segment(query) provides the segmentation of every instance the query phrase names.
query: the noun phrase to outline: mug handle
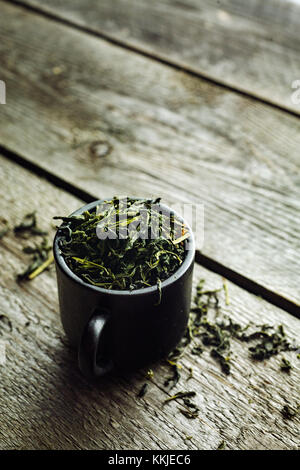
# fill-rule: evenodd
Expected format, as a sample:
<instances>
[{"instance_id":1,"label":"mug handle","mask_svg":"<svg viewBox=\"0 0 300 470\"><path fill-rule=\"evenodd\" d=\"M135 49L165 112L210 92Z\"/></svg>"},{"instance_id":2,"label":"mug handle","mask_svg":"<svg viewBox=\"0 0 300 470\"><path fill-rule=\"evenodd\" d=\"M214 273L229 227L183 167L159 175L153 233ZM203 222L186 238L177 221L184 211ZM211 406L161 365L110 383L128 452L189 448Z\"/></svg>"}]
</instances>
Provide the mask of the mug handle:
<instances>
[{"instance_id":1,"label":"mug handle","mask_svg":"<svg viewBox=\"0 0 300 470\"><path fill-rule=\"evenodd\" d=\"M96 312L90 319L86 325L81 338L78 351L78 363L80 371L89 379L100 377L112 370L113 364L110 359L104 358L102 364L97 364L97 353L103 339L104 329L108 319L108 315L103 312Z\"/></svg>"}]
</instances>

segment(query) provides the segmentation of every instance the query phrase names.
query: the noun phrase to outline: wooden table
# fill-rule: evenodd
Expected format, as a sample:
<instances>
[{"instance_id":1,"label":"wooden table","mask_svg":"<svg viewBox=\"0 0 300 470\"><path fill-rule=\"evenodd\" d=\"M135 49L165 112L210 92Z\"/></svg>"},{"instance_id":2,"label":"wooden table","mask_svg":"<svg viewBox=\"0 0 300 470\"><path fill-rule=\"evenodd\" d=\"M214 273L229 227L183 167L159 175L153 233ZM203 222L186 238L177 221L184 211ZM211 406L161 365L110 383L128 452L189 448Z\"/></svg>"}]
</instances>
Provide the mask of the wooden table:
<instances>
[{"instance_id":1,"label":"wooden table","mask_svg":"<svg viewBox=\"0 0 300 470\"><path fill-rule=\"evenodd\" d=\"M12 226L20 221L23 215L35 209L41 226L54 234L52 216L68 214L88 201L117 194L162 196L164 203L203 203L205 208L205 238L203 248L198 245L195 284L203 277L209 289L223 287L223 277L227 278L230 303L220 292L221 310L243 325L251 320L255 323L283 324L290 339L300 337L300 255L299 211L300 205L300 108L295 81L300 80L299 57L300 6L298 2L245 0L154 0L85 0L24 0L20 1L0 1L0 79L6 83L7 103L0 106L1 214ZM224 441L226 449L299 449L299 415L290 420L284 419L281 412L284 405L299 405L299 358L291 352L284 355L294 365L289 375L279 371L280 355L265 362L251 361L245 345L234 341L232 373L226 377L207 350L199 357L188 352L180 362L184 379L171 392L163 385L170 372L166 363L156 364L147 394L142 398L136 397L145 380L145 370L130 376L105 378L95 385L87 382L77 370L75 353L69 348L59 319L55 273L53 267L30 282L16 283L15 276L28 262L20 241L10 231L0 242L1 275L0 328L0 449L216 449ZM161 405L168 396L187 387L185 380L191 366L194 373L187 386L197 393L195 400L200 410L198 418L191 420L177 412L178 402Z\"/></svg>"}]
</instances>

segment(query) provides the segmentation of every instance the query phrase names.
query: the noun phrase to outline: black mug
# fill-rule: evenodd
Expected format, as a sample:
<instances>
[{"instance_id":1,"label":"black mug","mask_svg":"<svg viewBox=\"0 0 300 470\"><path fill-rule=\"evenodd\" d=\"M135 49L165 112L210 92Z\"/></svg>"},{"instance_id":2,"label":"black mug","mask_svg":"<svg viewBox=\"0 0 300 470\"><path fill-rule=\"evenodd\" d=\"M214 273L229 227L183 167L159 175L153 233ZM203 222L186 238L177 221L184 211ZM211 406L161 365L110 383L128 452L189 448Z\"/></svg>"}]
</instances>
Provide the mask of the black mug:
<instances>
[{"instance_id":1,"label":"black mug","mask_svg":"<svg viewBox=\"0 0 300 470\"><path fill-rule=\"evenodd\" d=\"M62 324L71 344L78 350L78 361L80 370L86 377L91 378L99 377L114 369L122 371L131 371L148 365L167 356L176 346L182 337L187 326L191 302L192 280L195 253L194 236L185 220L184 222L191 234L185 241L186 255L184 260L177 271L161 283L161 301L158 303L158 286L154 286L132 290L110 290L92 285L84 281L69 268L60 251L59 245L60 233L59 228L56 234L53 247L56 266L59 301ZM71 214L72 216L81 214L86 211L90 211L103 202L99 200L88 204ZM165 212L175 214L166 206L160 203L159 207ZM176 214L179 220L183 219Z\"/></svg>"}]
</instances>

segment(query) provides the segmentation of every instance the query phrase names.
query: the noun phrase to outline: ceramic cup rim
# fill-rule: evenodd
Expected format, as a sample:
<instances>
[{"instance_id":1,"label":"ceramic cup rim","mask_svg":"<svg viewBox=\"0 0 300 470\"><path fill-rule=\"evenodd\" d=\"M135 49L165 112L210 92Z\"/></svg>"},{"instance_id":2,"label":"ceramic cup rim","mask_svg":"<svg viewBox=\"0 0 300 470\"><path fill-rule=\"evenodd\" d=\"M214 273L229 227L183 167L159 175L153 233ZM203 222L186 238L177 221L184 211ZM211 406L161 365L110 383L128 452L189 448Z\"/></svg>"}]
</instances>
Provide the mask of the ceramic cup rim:
<instances>
[{"instance_id":1,"label":"ceramic cup rim","mask_svg":"<svg viewBox=\"0 0 300 470\"><path fill-rule=\"evenodd\" d=\"M79 277L69 268L59 248L59 241L60 237L59 232L59 227L58 227L53 244L53 251L55 260L57 264L64 273L75 282L79 283L81 286L99 293L110 295L127 295L134 296L148 294L155 292L158 289L156 284L152 286L148 287L131 290L126 290L108 289L90 284ZM161 282L161 289L163 289L182 277L192 264L195 256L195 242L193 233L188 223L172 209L165 204L159 203L158 206L164 210L175 215L180 220L184 222L190 233L190 237L184 242L189 244L189 248L186 252L186 257L178 269L169 277ZM105 199L99 199L86 204L70 214L70 216L79 215L88 210L92 209L99 204L103 203L103 202L112 200L114 198L107 198ZM144 199L146 198L132 197L132 199Z\"/></svg>"}]
</instances>

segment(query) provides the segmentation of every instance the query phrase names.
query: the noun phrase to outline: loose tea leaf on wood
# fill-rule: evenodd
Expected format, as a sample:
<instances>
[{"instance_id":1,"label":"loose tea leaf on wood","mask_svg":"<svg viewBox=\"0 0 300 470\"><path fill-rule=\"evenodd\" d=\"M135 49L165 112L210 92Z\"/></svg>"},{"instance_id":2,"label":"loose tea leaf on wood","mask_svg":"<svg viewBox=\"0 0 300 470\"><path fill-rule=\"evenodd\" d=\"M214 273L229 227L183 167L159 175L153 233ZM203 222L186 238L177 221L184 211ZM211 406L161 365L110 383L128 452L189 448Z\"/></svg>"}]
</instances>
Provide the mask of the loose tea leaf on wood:
<instances>
[{"instance_id":1,"label":"loose tea leaf on wood","mask_svg":"<svg viewBox=\"0 0 300 470\"><path fill-rule=\"evenodd\" d=\"M179 368L177 364L170 364L169 362L170 368L171 366L172 375L165 380L164 385L166 387L170 387L170 389L174 387L179 381L180 377Z\"/></svg>"},{"instance_id":2,"label":"loose tea leaf on wood","mask_svg":"<svg viewBox=\"0 0 300 470\"><path fill-rule=\"evenodd\" d=\"M1 334L1 333L3 325L8 328L8 329L10 333L13 329L12 323L8 316L3 314L1 314L0 317L0 336Z\"/></svg>"},{"instance_id":3,"label":"loose tea leaf on wood","mask_svg":"<svg viewBox=\"0 0 300 470\"><path fill-rule=\"evenodd\" d=\"M297 406L296 409L292 408L288 405L284 405L281 411L283 418L289 420L294 418L299 414L300 410L300 405Z\"/></svg>"},{"instance_id":4,"label":"loose tea leaf on wood","mask_svg":"<svg viewBox=\"0 0 300 470\"><path fill-rule=\"evenodd\" d=\"M165 404L173 400L175 400L179 398L186 398L193 397L197 394L193 391L188 391L186 392L178 392L174 395L170 397L169 397L164 401L164 405Z\"/></svg>"},{"instance_id":5,"label":"loose tea leaf on wood","mask_svg":"<svg viewBox=\"0 0 300 470\"><path fill-rule=\"evenodd\" d=\"M149 385L148 383L144 383L140 390L139 391L137 395L139 399L140 398L144 397L147 392Z\"/></svg>"},{"instance_id":6,"label":"loose tea leaf on wood","mask_svg":"<svg viewBox=\"0 0 300 470\"><path fill-rule=\"evenodd\" d=\"M196 419L198 416L198 410L194 411L192 411L188 409L183 408L179 408L179 410L186 418L191 419Z\"/></svg>"},{"instance_id":7,"label":"loose tea leaf on wood","mask_svg":"<svg viewBox=\"0 0 300 470\"><path fill-rule=\"evenodd\" d=\"M37 218L35 210L34 212L25 215L23 219L20 224L16 225L14 228L14 233L17 235L40 235L42 236L47 235L47 232L39 228L37 224Z\"/></svg>"},{"instance_id":8,"label":"loose tea leaf on wood","mask_svg":"<svg viewBox=\"0 0 300 470\"><path fill-rule=\"evenodd\" d=\"M19 282L28 279L32 279L50 265L53 260L53 256L52 253L49 255L52 249L52 247L49 243L48 239L44 237L42 241L39 245L31 246L27 246L23 248L24 253L32 255L31 260L29 264L25 270L17 275L17 279Z\"/></svg>"},{"instance_id":9,"label":"loose tea leaf on wood","mask_svg":"<svg viewBox=\"0 0 300 470\"><path fill-rule=\"evenodd\" d=\"M220 364L222 372L228 375L231 369L231 343L233 339L246 343L252 343L248 348L250 358L257 361L265 360L282 352L299 350L299 346L293 344L287 339L283 325L252 325L250 324L243 326L234 321L227 315L222 314L218 294L223 289L209 290L205 290L204 285L205 281L201 279L196 288L196 293L193 305L190 312L189 324L184 336L178 345L168 357L174 362L181 358L189 345L191 354L200 356L208 348L211 356ZM286 360L282 366L282 370L290 370L289 362ZM226 292L223 286L225 294L225 303L228 303Z\"/></svg>"},{"instance_id":10,"label":"loose tea leaf on wood","mask_svg":"<svg viewBox=\"0 0 300 470\"><path fill-rule=\"evenodd\" d=\"M33 212L25 215L20 223L16 225L13 229L15 236L20 236L25 239L29 239L31 237L42 237L42 240L40 244L30 245L23 247L23 252L26 254L31 255L31 259L29 264L22 273L17 274L16 279L19 283L24 280L32 279L35 277L48 267L54 260L53 255L49 253L52 249L46 236L48 233L38 227L36 212ZM8 227L4 230L8 231ZM5 232L2 236L4 236ZM1 233L0 234L1 239Z\"/></svg>"},{"instance_id":11,"label":"loose tea leaf on wood","mask_svg":"<svg viewBox=\"0 0 300 470\"><path fill-rule=\"evenodd\" d=\"M287 360L287 359L283 357L281 360L280 367L280 369L284 372L289 373L292 368L291 362Z\"/></svg>"},{"instance_id":12,"label":"loose tea leaf on wood","mask_svg":"<svg viewBox=\"0 0 300 470\"><path fill-rule=\"evenodd\" d=\"M224 450L226 446L226 444L224 440L223 439L217 448L217 450Z\"/></svg>"}]
</instances>

